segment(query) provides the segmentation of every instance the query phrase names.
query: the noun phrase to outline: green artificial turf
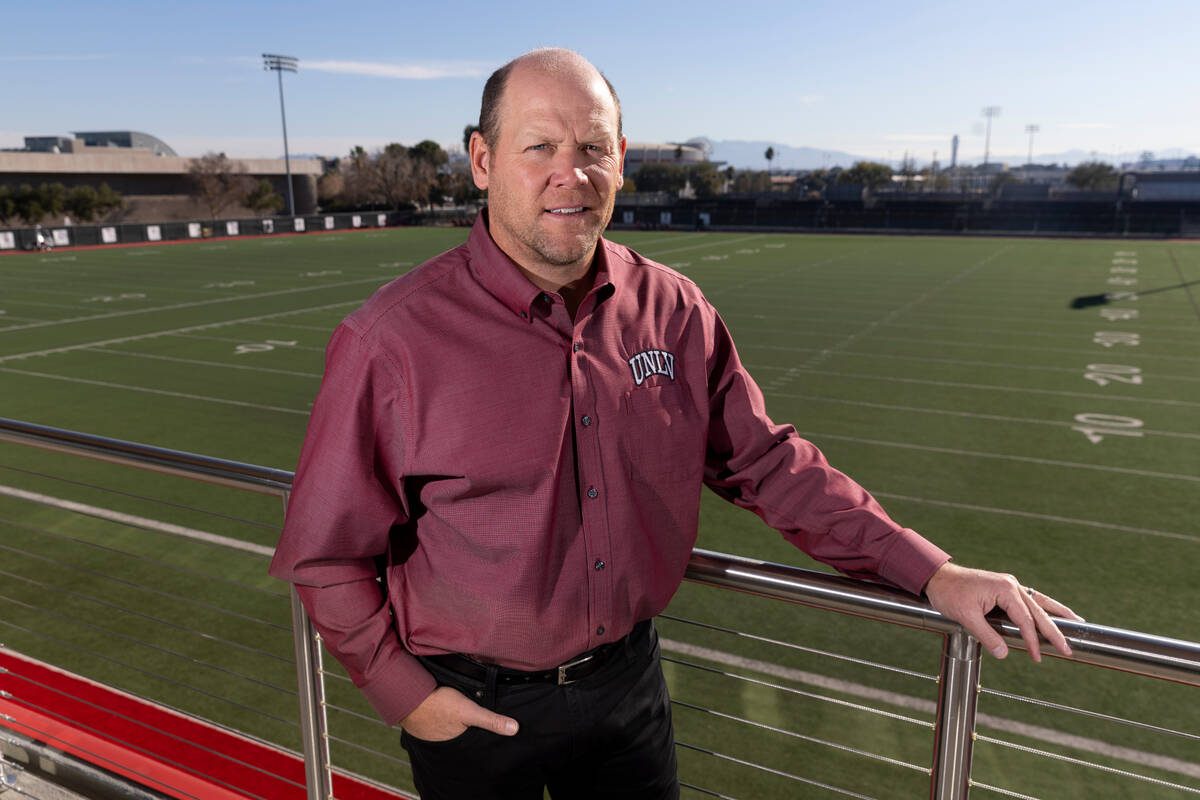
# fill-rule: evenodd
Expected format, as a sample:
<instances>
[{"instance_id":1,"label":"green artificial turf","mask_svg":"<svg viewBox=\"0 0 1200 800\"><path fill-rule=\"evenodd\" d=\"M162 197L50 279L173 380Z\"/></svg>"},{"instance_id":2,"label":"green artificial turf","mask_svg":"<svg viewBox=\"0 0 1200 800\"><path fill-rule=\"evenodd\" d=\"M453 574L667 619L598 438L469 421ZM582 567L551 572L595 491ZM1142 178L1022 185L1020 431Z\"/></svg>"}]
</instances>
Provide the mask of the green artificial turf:
<instances>
[{"instance_id":1,"label":"green artificial turf","mask_svg":"<svg viewBox=\"0 0 1200 800\"><path fill-rule=\"evenodd\" d=\"M1200 545L1200 311L1197 307L1200 246L1182 242L621 232L612 236L697 281L728 324L777 421L789 422L877 496L894 518L934 539L963 563L1011 572L1098 623L1198 641L1195 581ZM0 258L0 416L289 470L294 467L332 328L378 286L466 237L463 229L392 230L13 255ZM0 493L0 639L7 647L298 749L287 588L265 576L265 558L28 501ZM662 619L685 782L731 797L922 797L927 791L940 637L692 585L684 585L669 613L904 669L918 676L757 643ZM1200 793L1200 716L1195 689L1052 660L1035 667L1018 654L982 665L984 687L1189 732L1189 739L985 693L973 777L986 785L1039 798L1180 798ZM6 444L0 446L0 485L271 547L282 515L277 499ZM411 789L397 733L385 730L345 678L330 677L332 750L337 765ZM820 569L752 515L705 495L699 545L712 549ZM671 649L681 641L753 660L727 671L844 701L836 703L712 673L715 661ZM1047 729L1193 764L1191 773L1123 751L1099 755L1085 742L1045 739ZM1140 296L1072 310L1072 298L1133 290ZM791 731L770 732L693 706ZM813 675L842 682L816 688ZM1062 754L1056 760L1012 745Z\"/></svg>"}]
</instances>

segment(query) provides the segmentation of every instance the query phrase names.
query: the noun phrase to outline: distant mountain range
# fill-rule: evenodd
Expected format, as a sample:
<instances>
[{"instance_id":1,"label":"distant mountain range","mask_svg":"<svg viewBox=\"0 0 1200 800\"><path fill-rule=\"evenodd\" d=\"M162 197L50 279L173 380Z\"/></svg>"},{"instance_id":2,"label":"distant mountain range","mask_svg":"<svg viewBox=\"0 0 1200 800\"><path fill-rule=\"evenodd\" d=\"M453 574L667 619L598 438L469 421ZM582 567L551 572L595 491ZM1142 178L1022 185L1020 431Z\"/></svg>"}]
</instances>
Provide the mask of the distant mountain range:
<instances>
[{"instance_id":1,"label":"distant mountain range","mask_svg":"<svg viewBox=\"0 0 1200 800\"><path fill-rule=\"evenodd\" d=\"M887 159L874 158L842 151L808 147L798 147L770 141L714 140L696 136L692 141L703 140L709 143L712 149L710 159L740 169L766 169L768 165L764 155L768 147L774 148L775 156L770 165L772 170L809 170L837 166L848 167L857 161L877 161L888 163ZM1077 149L1059 153L1035 153L1034 159L1037 164L1066 164L1072 166L1084 161L1095 160L1113 162L1114 154L1096 153ZM1026 163L1026 154L1017 155L997 153L990 158L992 162L1016 166ZM1196 154L1177 148L1155 152L1155 159L1183 159ZM1135 164L1141 157L1140 152L1117 153L1117 164ZM949 141L945 153L939 153L939 162L943 167L949 165ZM982 159L975 157L961 160L961 164L978 164ZM928 165L928 158L914 156L919 167ZM890 163L894 168L900 165L900 159L893 159Z\"/></svg>"}]
</instances>

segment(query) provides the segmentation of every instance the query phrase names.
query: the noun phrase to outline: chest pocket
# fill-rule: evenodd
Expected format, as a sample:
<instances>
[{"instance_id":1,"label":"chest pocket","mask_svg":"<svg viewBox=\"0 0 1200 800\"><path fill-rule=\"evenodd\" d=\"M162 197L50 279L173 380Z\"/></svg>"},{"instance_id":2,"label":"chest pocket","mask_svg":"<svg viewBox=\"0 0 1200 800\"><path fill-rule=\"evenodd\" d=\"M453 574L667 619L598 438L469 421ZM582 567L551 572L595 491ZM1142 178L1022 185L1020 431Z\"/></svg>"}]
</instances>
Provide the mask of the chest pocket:
<instances>
[{"instance_id":1,"label":"chest pocket","mask_svg":"<svg viewBox=\"0 0 1200 800\"><path fill-rule=\"evenodd\" d=\"M669 384L632 389L623 397L623 411L626 416L623 440L623 454L630 478L641 483L658 485L696 479L702 471L704 447L703 427L697 421L694 410L691 414L682 386Z\"/></svg>"}]
</instances>

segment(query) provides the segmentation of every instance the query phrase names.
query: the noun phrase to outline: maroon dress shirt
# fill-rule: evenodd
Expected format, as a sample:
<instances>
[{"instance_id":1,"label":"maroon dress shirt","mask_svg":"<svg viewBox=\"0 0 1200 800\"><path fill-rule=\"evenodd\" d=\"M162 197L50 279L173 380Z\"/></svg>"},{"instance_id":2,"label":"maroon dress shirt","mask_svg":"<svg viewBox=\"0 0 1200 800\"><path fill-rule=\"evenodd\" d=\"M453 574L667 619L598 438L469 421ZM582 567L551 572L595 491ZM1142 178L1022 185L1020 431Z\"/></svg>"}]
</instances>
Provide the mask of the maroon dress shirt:
<instances>
[{"instance_id":1,"label":"maroon dress shirt","mask_svg":"<svg viewBox=\"0 0 1200 800\"><path fill-rule=\"evenodd\" d=\"M435 681L414 656L456 652L517 669L547 669L621 636L666 607L682 579L696 536L701 485L756 513L808 554L851 576L880 579L917 593L948 556L919 535L896 524L864 489L829 465L816 447L767 417L761 392L740 362L726 327L692 281L613 242L599 241L595 284L572 319L560 296L537 289L492 241L482 213L465 243L384 286L335 330L327 350L325 376L312 413L271 575L293 582L324 641L388 725L399 722L435 688Z\"/></svg>"}]
</instances>

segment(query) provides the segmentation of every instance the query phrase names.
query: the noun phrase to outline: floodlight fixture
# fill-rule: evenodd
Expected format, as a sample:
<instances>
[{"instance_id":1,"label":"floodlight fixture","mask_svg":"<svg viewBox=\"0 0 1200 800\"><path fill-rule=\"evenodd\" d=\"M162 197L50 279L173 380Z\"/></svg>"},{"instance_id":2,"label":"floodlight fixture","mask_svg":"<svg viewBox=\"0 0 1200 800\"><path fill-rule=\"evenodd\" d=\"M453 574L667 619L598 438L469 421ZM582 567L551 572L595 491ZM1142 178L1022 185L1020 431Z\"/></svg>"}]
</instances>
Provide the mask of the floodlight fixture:
<instances>
[{"instance_id":1,"label":"floodlight fixture","mask_svg":"<svg viewBox=\"0 0 1200 800\"><path fill-rule=\"evenodd\" d=\"M982 112L983 116L987 118L987 125L985 141L984 167L986 168L989 164L991 124L994 117L999 115L1001 110L999 106L988 106L983 108Z\"/></svg>"},{"instance_id":2,"label":"floodlight fixture","mask_svg":"<svg viewBox=\"0 0 1200 800\"><path fill-rule=\"evenodd\" d=\"M262 53L264 70L276 71L278 76L279 91L285 155L285 168L287 175L289 215L294 216L295 212L294 196L290 166L290 159L288 145L282 78L283 72L298 73L298 58L290 56Z\"/></svg>"},{"instance_id":3,"label":"floodlight fixture","mask_svg":"<svg viewBox=\"0 0 1200 800\"><path fill-rule=\"evenodd\" d=\"M1034 135L1040 131L1040 126L1036 124L1029 124L1025 126L1025 131L1029 136L1029 147L1027 164L1032 166L1033 141Z\"/></svg>"}]
</instances>

